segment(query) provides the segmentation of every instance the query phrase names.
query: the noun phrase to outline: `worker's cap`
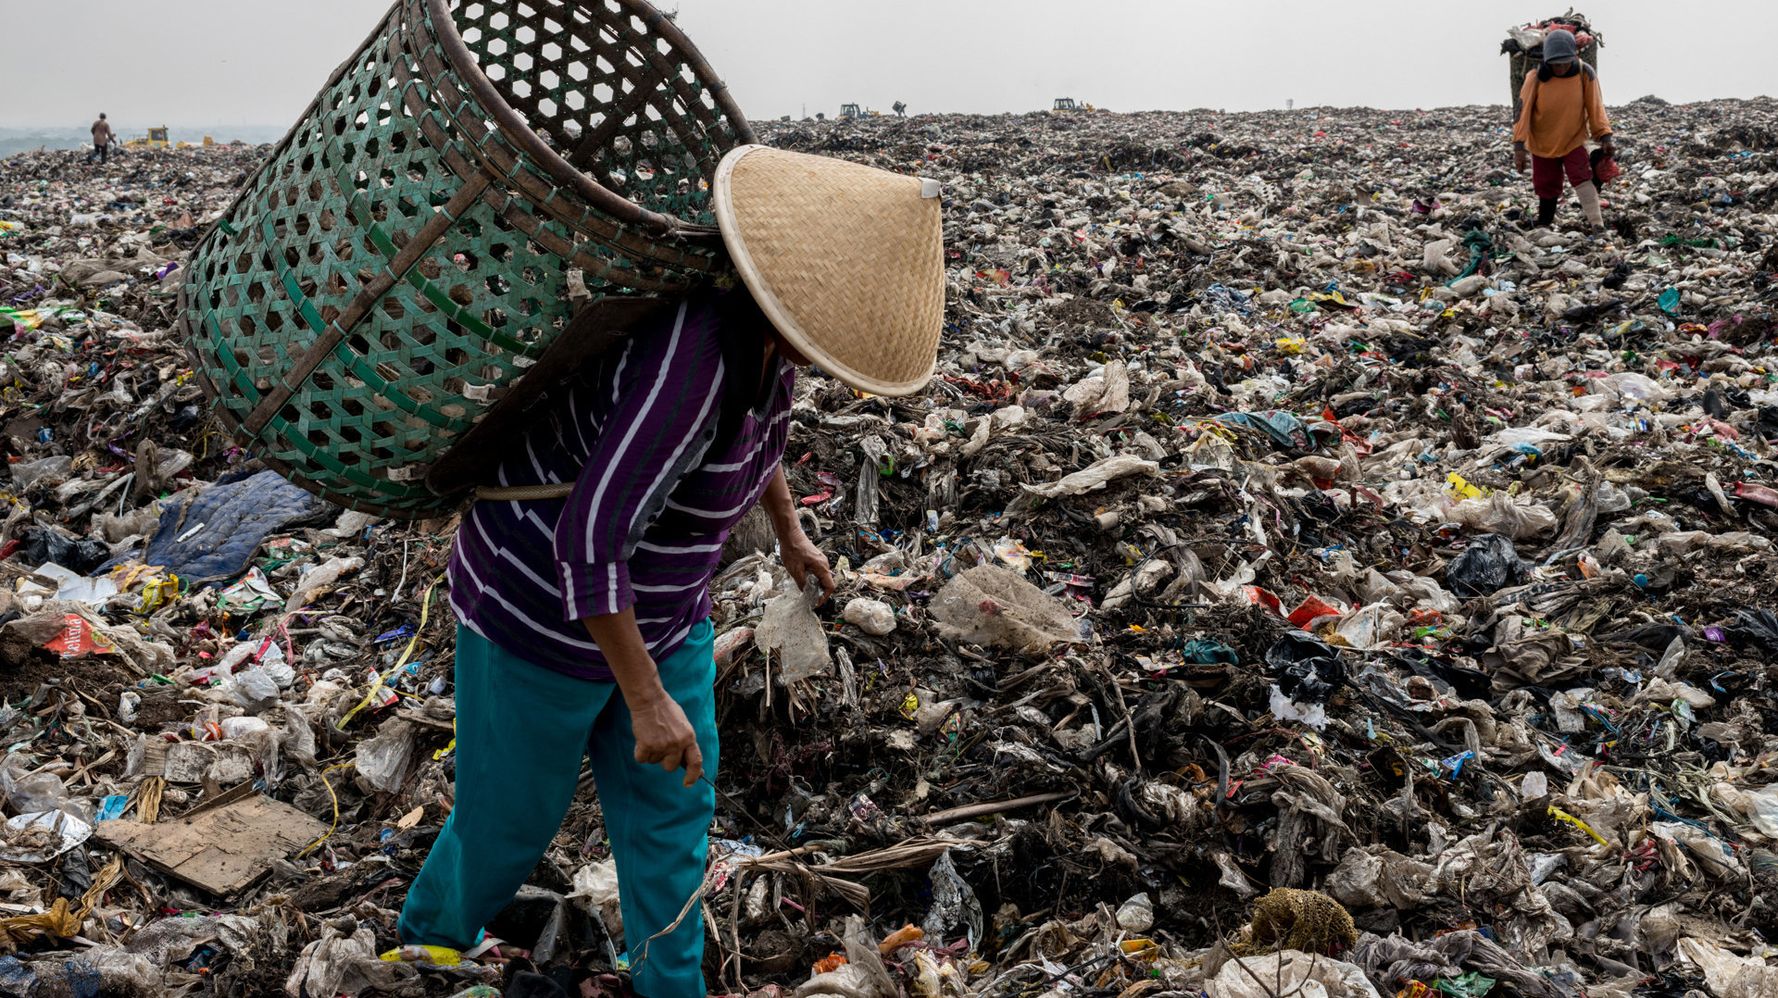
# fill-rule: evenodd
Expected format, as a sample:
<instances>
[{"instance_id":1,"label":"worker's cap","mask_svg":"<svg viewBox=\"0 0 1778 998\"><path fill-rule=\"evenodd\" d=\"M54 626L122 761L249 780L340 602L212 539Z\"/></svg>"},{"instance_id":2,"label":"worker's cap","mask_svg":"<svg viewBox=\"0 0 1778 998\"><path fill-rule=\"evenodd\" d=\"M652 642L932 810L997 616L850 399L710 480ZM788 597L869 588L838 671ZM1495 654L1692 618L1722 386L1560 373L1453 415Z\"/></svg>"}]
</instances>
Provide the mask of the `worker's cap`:
<instances>
[{"instance_id":1,"label":"worker's cap","mask_svg":"<svg viewBox=\"0 0 1778 998\"><path fill-rule=\"evenodd\" d=\"M858 390L889 396L912 394L930 381L943 324L946 287L939 183L834 159L751 145L732 150L720 163L714 182L714 204L723 237L742 279L778 332L813 363Z\"/></svg>"}]
</instances>

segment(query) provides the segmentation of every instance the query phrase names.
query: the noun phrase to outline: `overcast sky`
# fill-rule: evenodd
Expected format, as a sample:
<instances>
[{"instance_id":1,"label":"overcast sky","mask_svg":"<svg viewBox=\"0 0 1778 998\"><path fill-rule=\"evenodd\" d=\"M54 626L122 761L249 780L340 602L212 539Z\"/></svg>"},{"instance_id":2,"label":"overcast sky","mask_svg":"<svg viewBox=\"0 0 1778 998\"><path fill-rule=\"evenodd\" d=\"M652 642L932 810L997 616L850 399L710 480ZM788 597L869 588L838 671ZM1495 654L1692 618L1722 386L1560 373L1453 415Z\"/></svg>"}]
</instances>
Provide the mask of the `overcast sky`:
<instances>
[{"instance_id":1,"label":"overcast sky","mask_svg":"<svg viewBox=\"0 0 1778 998\"><path fill-rule=\"evenodd\" d=\"M1237 3L1152 0L678 0L679 19L754 118L837 110L846 100L885 110L899 98L918 111L1024 111L1066 95L1116 110L1216 107L1230 110L1325 104L1408 108L1505 101L1507 69L1496 49L1508 25L1565 9L1564 0L1505 2L1434 0L1247 0ZM381 15L384 0L0 0L0 31L10 54L0 59L0 126L83 126L104 109L129 136L151 123L199 126L287 125ZM1608 101L1625 102L1650 93L1675 101L1778 93L1771 46L1778 37L1778 4L1765 0L1607 0L1583 6L1606 36L1601 66ZM1710 35L1687 39L1685 24Z\"/></svg>"}]
</instances>

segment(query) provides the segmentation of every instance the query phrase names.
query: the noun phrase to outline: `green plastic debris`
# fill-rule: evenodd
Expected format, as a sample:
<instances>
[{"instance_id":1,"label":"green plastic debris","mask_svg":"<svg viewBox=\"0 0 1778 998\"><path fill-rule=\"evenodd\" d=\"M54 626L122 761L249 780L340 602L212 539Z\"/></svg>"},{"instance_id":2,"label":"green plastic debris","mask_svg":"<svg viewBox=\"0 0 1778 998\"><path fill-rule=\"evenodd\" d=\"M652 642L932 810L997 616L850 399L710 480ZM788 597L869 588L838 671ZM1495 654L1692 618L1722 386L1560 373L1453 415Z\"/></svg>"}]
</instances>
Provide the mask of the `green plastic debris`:
<instances>
[{"instance_id":1,"label":"green plastic debris","mask_svg":"<svg viewBox=\"0 0 1778 998\"><path fill-rule=\"evenodd\" d=\"M1686 239L1676 234L1669 234L1661 239L1661 245L1665 247L1682 246L1696 248L1717 248L1717 241L1713 238L1702 238Z\"/></svg>"},{"instance_id":2,"label":"green plastic debris","mask_svg":"<svg viewBox=\"0 0 1778 998\"><path fill-rule=\"evenodd\" d=\"M1185 643L1181 649L1183 659L1186 663L1203 665L1218 664L1239 665L1239 656L1235 649L1223 642L1206 638L1195 638Z\"/></svg>"},{"instance_id":3,"label":"green plastic debris","mask_svg":"<svg viewBox=\"0 0 1778 998\"><path fill-rule=\"evenodd\" d=\"M1473 971L1456 978L1445 979L1441 978L1434 983L1434 990L1442 994L1462 998L1482 998L1490 992L1497 983L1495 979L1484 976L1478 972Z\"/></svg>"},{"instance_id":4,"label":"green plastic debris","mask_svg":"<svg viewBox=\"0 0 1778 998\"><path fill-rule=\"evenodd\" d=\"M1681 297L1679 291L1675 288L1668 288L1659 295L1658 304L1663 311L1670 315L1676 314L1680 305Z\"/></svg>"}]
</instances>

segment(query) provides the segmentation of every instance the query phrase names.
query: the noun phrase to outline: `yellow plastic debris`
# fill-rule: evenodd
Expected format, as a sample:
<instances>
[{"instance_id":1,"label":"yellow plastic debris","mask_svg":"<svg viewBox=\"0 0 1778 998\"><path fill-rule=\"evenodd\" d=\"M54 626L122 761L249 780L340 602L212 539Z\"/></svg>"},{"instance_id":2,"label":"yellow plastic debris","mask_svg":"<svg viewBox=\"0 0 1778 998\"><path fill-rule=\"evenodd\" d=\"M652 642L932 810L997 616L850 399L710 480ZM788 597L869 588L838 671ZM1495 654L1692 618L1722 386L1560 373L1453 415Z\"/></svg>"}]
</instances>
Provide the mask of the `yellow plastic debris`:
<instances>
[{"instance_id":1,"label":"yellow plastic debris","mask_svg":"<svg viewBox=\"0 0 1778 998\"><path fill-rule=\"evenodd\" d=\"M1463 476L1455 472L1447 474L1447 482L1450 487L1449 491L1455 496L1464 499L1481 499L1490 494L1490 490L1476 486L1467 481Z\"/></svg>"},{"instance_id":2,"label":"yellow plastic debris","mask_svg":"<svg viewBox=\"0 0 1778 998\"><path fill-rule=\"evenodd\" d=\"M1558 820L1571 825L1584 832L1600 845L1609 847L1610 843L1605 839L1584 820L1554 806L1549 806L1547 812L1550 816Z\"/></svg>"},{"instance_id":3,"label":"yellow plastic debris","mask_svg":"<svg viewBox=\"0 0 1778 998\"><path fill-rule=\"evenodd\" d=\"M415 945L401 947L383 953L380 958L382 962L403 962L445 967L460 966L464 961L460 951L444 947Z\"/></svg>"}]
</instances>

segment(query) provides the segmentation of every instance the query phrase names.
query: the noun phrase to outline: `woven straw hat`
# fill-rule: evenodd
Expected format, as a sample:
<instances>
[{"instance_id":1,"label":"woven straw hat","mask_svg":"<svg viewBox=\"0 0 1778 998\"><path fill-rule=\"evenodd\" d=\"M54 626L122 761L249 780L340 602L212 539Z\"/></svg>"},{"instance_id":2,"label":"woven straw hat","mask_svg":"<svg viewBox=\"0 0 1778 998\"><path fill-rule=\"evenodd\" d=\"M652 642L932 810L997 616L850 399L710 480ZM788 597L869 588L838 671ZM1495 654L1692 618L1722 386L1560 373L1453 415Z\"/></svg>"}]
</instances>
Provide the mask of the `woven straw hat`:
<instances>
[{"instance_id":1,"label":"woven straw hat","mask_svg":"<svg viewBox=\"0 0 1778 998\"><path fill-rule=\"evenodd\" d=\"M735 148L722 160L714 181L714 205L723 237L741 277L768 318L789 343L814 363L858 390L889 396L913 394L931 379L943 323L945 291L941 206L939 184L839 160L750 145Z\"/></svg>"}]
</instances>

